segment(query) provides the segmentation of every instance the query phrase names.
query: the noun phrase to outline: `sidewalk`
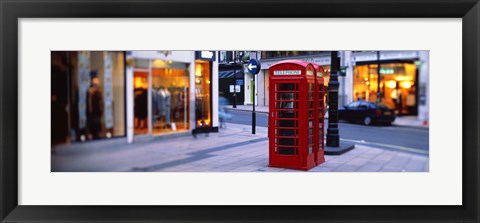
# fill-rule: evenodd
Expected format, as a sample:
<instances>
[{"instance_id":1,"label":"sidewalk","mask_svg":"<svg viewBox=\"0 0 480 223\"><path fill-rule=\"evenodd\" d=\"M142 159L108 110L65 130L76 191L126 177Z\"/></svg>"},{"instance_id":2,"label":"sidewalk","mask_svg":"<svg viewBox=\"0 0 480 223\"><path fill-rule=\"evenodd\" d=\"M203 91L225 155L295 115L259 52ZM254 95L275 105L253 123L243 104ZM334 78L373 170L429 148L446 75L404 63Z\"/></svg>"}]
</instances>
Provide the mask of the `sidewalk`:
<instances>
[{"instance_id":1,"label":"sidewalk","mask_svg":"<svg viewBox=\"0 0 480 223\"><path fill-rule=\"evenodd\" d=\"M412 127L425 128L429 128L429 127L428 123L424 123L415 116L397 116L392 124L393 125L397 126ZM252 109L252 105L237 105L237 108L233 108L230 104L228 107L227 105L227 109L232 110L243 111L247 111L251 112L253 108ZM268 106L256 106L255 108L256 112L263 113L268 113L268 109L269 110ZM328 113L326 113L324 118L328 118Z\"/></svg>"},{"instance_id":2,"label":"sidewalk","mask_svg":"<svg viewBox=\"0 0 480 223\"><path fill-rule=\"evenodd\" d=\"M152 172L156 171L163 172L296 172L296 170L268 167L268 148L267 127L257 127L256 135L251 135L251 126L227 123L227 128L222 128L219 133L201 134L196 138L185 136L131 144L117 145L112 147L84 148L76 148L60 147L52 157L52 172ZM310 172L429 172L429 160L428 156L369 147L357 144L354 149L344 154L337 156L325 156L326 162L308 171Z\"/></svg>"}]
</instances>

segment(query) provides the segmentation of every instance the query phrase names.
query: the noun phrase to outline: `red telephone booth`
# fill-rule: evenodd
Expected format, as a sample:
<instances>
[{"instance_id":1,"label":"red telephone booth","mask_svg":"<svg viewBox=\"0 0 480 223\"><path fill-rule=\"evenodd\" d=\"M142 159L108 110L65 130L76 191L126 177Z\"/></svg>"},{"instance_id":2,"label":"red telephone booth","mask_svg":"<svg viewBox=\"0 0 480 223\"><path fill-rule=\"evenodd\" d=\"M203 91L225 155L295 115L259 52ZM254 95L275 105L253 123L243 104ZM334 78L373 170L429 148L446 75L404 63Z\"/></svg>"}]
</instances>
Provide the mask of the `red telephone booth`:
<instances>
[{"instance_id":1,"label":"red telephone booth","mask_svg":"<svg viewBox=\"0 0 480 223\"><path fill-rule=\"evenodd\" d=\"M317 124L318 122L318 107L315 98L317 98L316 87L316 71L312 64L301 60L286 60L275 64L270 67L270 74L269 81L270 85L269 126L269 166L306 170L315 167L317 163L314 155L318 153L318 143L315 143L319 137Z\"/></svg>"},{"instance_id":2,"label":"red telephone booth","mask_svg":"<svg viewBox=\"0 0 480 223\"><path fill-rule=\"evenodd\" d=\"M322 67L318 64L312 63L315 69L315 92L316 92L315 96L316 106L318 109L318 115L314 121L318 127L314 130L318 131L318 137L315 138L315 143L317 143L319 148L315 154L315 161L317 165L321 164L321 163L325 162L324 153L325 146L324 142L325 128L325 91L324 80L323 76L325 73Z\"/></svg>"}]
</instances>

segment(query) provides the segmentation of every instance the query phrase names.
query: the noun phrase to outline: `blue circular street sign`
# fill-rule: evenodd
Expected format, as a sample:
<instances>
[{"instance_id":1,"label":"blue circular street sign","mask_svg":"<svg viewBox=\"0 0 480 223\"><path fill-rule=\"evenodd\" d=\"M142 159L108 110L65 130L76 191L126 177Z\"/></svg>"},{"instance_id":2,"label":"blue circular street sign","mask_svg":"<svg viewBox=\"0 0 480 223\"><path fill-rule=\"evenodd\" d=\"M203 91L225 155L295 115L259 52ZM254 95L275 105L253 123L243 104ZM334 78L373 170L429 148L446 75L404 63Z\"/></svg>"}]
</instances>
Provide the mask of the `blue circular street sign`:
<instances>
[{"instance_id":1,"label":"blue circular street sign","mask_svg":"<svg viewBox=\"0 0 480 223\"><path fill-rule=\"evenodd\" d=\"M255 59L250 59L247 66L247 69L250 74L258 74L261 68L261 66L259 62Z\"/></svg>"}]
</instances>

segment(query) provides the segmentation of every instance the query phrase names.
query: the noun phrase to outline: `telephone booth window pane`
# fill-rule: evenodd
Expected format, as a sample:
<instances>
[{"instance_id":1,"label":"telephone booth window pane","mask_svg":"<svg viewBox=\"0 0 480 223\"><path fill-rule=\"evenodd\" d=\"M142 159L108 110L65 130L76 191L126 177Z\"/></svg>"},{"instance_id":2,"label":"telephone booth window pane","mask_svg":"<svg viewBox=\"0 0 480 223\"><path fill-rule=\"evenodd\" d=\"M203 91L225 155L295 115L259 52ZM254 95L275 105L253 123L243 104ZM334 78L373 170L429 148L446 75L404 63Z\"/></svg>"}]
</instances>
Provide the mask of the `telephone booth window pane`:
<instances>
[{"instance_id":1,"label":"telephone booth window pane","mask_svg":"<svg viewBox=\"0 0 480 223\"><path fill-rule=\"evenodd\" d=\"M275 102L274 102L276 110L275 115L276 119L275 124L275 153L283 155L298 155L298 84L294 83L280 83L275 85Z\"/></svg>"},{"instance_id":2,"label":"telephone booth window pane","mask_svg":"<svg viewBox=\"0 0 480 223\"><path fill-rule=\"evenodd\" d=\"M297 149L292 147L285 147L279 146L279 148L278 153L284 155L298 155Z\"/></svg>"},{"instance_id":3,"label":"telephone booth window pane","mask_svg":"<svg viewBox=\"0 0 480 223\"><path fill-rule=\"evenodd\" d=\"M279 92L280 91L295 91L296 89L296 85L298 84L292 83L280 83L282 84L277 84Z\"/></svg>"},{"instance_id":4,"label":"telephone booth window pane","mask_svg":"<svg viewBox=\"0 0 480 223\"><path fill-rule=\"evenodd\" d=\"M319 150L323 150L324 149L323 144L324 146L324 138L323 140L324 132L324 111L325 107L324 89L324 85L322 84L318 84L319 91L318 95L318 99L319 105L318 103L319 115L319 120L318 124L319 132Z\"/></svg>"}]
</instances>

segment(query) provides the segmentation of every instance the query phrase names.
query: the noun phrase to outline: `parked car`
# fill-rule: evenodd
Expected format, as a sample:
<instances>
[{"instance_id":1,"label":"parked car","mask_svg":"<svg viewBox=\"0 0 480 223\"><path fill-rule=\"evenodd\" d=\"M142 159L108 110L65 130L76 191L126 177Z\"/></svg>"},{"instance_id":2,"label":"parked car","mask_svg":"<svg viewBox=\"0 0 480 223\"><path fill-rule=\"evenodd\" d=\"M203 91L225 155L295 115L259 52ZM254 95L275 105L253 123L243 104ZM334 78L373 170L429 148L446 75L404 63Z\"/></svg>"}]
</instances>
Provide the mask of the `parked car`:
<instances>
[{"instance_id":1,"label":"parked car","mask_svg":"<svg viewBox=\"0 0 480 223\"><path fill-rule=\"evenodd\" d=\"M380 123L388 125L391 125L395 118L395 114L394 110L383 104L379 103L374 103L362 100L359 100L346 105L342 108L339 109L339 119L351 122L359 122L365 125L370 125L373 123Z\"/></svg>"}]
</instances>

